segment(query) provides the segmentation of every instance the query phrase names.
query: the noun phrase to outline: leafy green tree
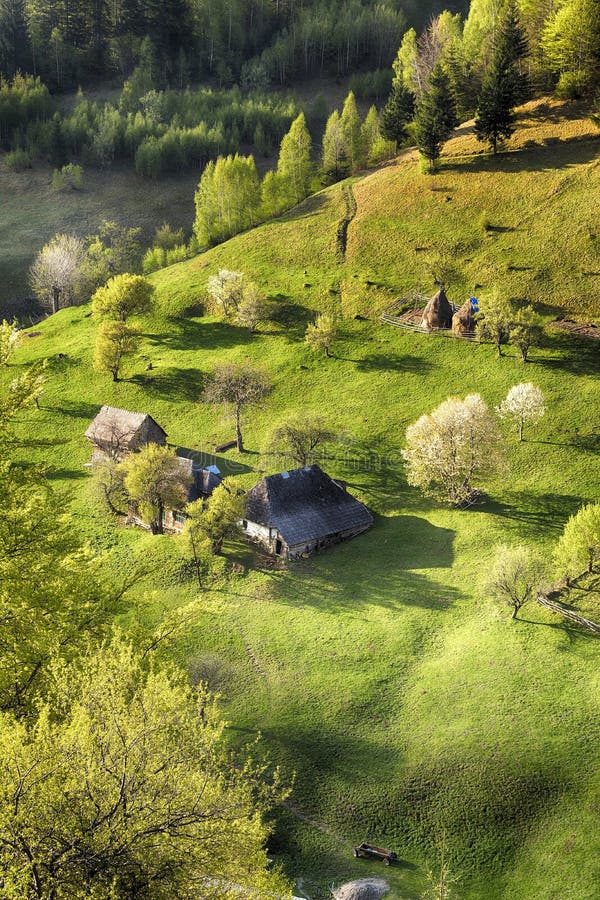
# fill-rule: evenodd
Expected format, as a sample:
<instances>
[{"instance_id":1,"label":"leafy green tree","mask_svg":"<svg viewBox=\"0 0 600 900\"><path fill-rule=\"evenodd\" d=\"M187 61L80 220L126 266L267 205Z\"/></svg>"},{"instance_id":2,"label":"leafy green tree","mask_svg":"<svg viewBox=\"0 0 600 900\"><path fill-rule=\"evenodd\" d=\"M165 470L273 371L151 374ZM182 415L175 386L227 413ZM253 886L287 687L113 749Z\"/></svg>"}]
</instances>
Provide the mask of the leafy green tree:
<instances>
[{"instance_id":1,"label":"leafy green tree","mask_svg":"<svg viewBox=\"0 0 600 900\"><path fill-rule=\"evenodd\" d=\"M276 456L284 461L290 461L295 465L303 467L313 464L324 447L334 439L334 434L320 417L294 416L274 429L269 438L267 449L267 454Z\"/></svg>"},{"instance_id":2,"label":"leafy green tree","mask_svg":"<svg viewBox=\"0 0 600 900\"><path fill-rule=\"evenodd\" d=\"M482 317L478 320L477 327L479 333L483 339L492 341L496 346L498 357L502 357L502 344L508 340L513 312L510 303L498 293L494 293L486 300L482 302Z\"/></svg>"},{"instance_id":3,"label":"leafy green tree","mask_svg":"<svg viewBox=\"0 0 600 900\"><path fill-rule=\"evenodd\" d=\"M328 358L332 358L331 348L337 339L339 332L339 328L336 320L333 315L327 313L317 314L317 315L314 323L309 323L306 330L305 337L305 341L314 352L324 352Z\"/></svg>"},{"instance_id":4,"label":"leafy green tree","mask_svg":"<svg viewBox=\"0 0 600 900\"><path fill-rule=\"evenodd\" d=\"M532 307L527 305L518 310L512 317L510 325L510 330L511 342L516 346L520 353L522 362L526 363L531 347L539 346L543 336L543 319L537 314L536 314Z\"/></svg>"},{"instance_id":5,"label":"leafy green tree","mask_svg":"<svg viewBox=\"0 0 600 900\"><path fill-rule=\"evenodd\" d=\"M55 667L52 692L40 706L38 722L31 728L4 712L0 732L0 862L5 900L35 897L44 900L151 897L161 900L177 897L231 897L232 885L251 896L289 895L289 887L277 871L268 871L264 846L269 830L264 821L264 809L285 795L276 776L270 780L248 759L231 760L214 700L201 689L191 690L182 673L134 650L116 635L77 667Z\"/></svg>"},{"instance_id":6,"label":"leafy green tree","mask_svg":"<svg viewBox=\"0 0 600 900\"><path fill-rule=\"evenodd\" d=\"M562 535L556 547L555 558L560 575L572 579L586 572L590 574L596 570L600 561L600 503L590 503L581 507L576 514L570 517L566 524Z\"/></svg>"},{"instance_id":7,"label":"leafy green tree","mask_svg":"<svg viewBox=\"0 0 600 900\"><path fill-rule=\"evenodd\" d=\"M354 93L350 91L345 100L340 120L340 125L351 171L355 171L361 168L364 164L366 158L361 140L361 123L356 104Z\"/></svg>"},{"instance_id":8,"label":"leafy green tree","mask_svg":"<svg viewBox=\"0 0 600 900\"><path fill-rule=\"evenodd\" d=\"M98 371L110 374L114 382L118 382L121 366L124 358L135 353L139 346L140 339L139 332L122 320L105 319L101 324L96 339L94 361L94 367Z\"/></svg>"},{"instance_id":9,"label":"leafy green tree","mask_svg":"<svg viewBox=\"0 0 600 900\"><path fill-rule=\"evenodd\" d=\"M448 75L439 63L431 73L429 80L429 86L422 99L417 105L414 123L414 135L418 148L431 167L435 166L441 154L441 149L458 123L455 100L451 90Z\"/></svg>"},{"instance_id":10,"label":"leafy green tree","mask_svg":"<svg viewBox=\"0 0 600 900\"><path fill-rule=\"evenodd\" d=\"M4 319L0 324L0 368L7 365L11 357L21 342L21 333L15 321L11 323Z\"/></svg>"},{"instance_id":11,"label":"leafy green tree","mask_svg":"<svg viewBox=\"0 0 600 900\"><path fill-rule=\"evenodd\" d=\"M289 132L282 138L278 162L277 173L288 191L293 204L299 203L308 196L310 189L312 167L310 154L311 150L311 138L306 123L304 113L300 113L291 126Z\"/></svg>"},{"instance_id":12,"label":"leafy green tree","mask_svg":"<svg viewBox=\"0 0 600 900\"><path fill-rule=\"evenodd\" d=\"M241 427L242 413L245 407L256 404L265 398L271 390L271 381L266 373L248 364L238 364L226 363L218 366L209 380L203 395L203 399L208 402L228 404L233 408L236 426L236 440L237 448L240 453L244 451L243 439Z\"/></svg>"},{"instance_id":13,"label":"leafy green tree","mask_svg":"<svg viewBox=\"0 0 600 900\"><path fill-rule=\"evenodd\" d=\"M173 448L151 443L138 452L125 457L120 464L124 476L123 481L124 488L130 501L136 508L141 518L150 528L153 534L163 534L163 514L166 509L182 510L187 502L190 477L183 471Z\"/></svg>"},{"instance_id":14,"label":"leafy green tree","mask_svg":"<svg viewBox=\"0 0 600 900\"><path fill-rule=\"evenodd\" d=\"M225 157L219 157L214 164L210 162L205 168L195 195L196 212L194 231L199 243L202 247L225 240L238 233L256 224L260 207L261 194L259 181L253 156L246 157L236 154Z\"/></svg>"},{"instance_id":15,"label":"leafy green tree","mask_svg":"<svg viewBox=\"0 0 600 900\"><path fill-rule=\"evenodd\" d=\"M107 284L96 291L92 299L92 311L94 315L107 319L114 319L124 323L130 316L138 314L142 315L150 312L155 288L144 276L125 273L115 276L109 280Z\"/></svg>"},{"instance_id":16,"label":"leafy green tree","mask_svg":"<svg viewBox=\"0 0 600 900\"><path fill-rule=\"evenodd\" d=\"M322 169L326 182L332 183L346 177L350 171L350 162L343 128L341 124L339 112L335 109L327 121L322 144Z\"/></svg>"},{"instance_id":17,"label":"leafy green tree","mask_svg":"<svg viewBox=\"0 0 600 900\"><path fill-rule=\"evenodd\" d=\"M511 618L516 619L519 610L535 596L536 592L540 589L545 575L545 564L541 558L524 545L509 546L505 544L501 544L496 547L495 555L485 579L485 587L492 597L498 601L511 607Z\"/></svg>"},{"instance_id":18,"label":"leafy green tree","mask_svg":"<svg viewBox=\"0 0 600 900\"><path fill-rule=\"evenodd\" d=\"M600 72L600 7L596 0L566 0L561 4L556 6L553 13L548 17L541 39L541 47L545 63L558 78L558 91L567 97L580 96L595 86Z\"/></svg>"},{"instance_id":19,"label":"leafy green tree","mask_svg":"<svg viewBox=\"0 0 600 900\"><path fill-rule=\"evenodd\" d=\"M3 461L0 465L0 488L3 500L3 514L0 518L0 690L0 708L27 709L45 681L50 661L68 660L102 625L110 609L110 594L101 581L98 561L82 548L74 522L67 512L65 501L54 494L47 479L32 468L26 470Z\"/></svg>"},{"instance_id":20,"label":"leafy green tree","mask_svg":"<svg viewBox=\"0 0 600 900\"><path fill-rule=\"evenodd\" d=\"M86 259L84 263L84 276L92 290L106 284L111 277L121 274L138 272L140 267L141 253L140 237L141 229L137 227L133 228L122 226L113 221L104 221L98 230L97 234L88 236L86 240Z\"/></svg>"},{"instance_id":21,"label":"leafy green tree","mask_svg":"<svg viewBox=\"0 0 600 900\"><path fill-rule=\"evenodd\" d=\"M14 444L15 442L12 426L19 413L33 404L37 407L44 388L45 378L46 360L31 365L10 381L0 396L0 446L6 455L7 444Z\"/></svg>"},{"instance_id":22,"label":"leafy green tree","mask_svg":"<svg viewBox=\"0 0 600 900\"><path fill-rule=\"evenodd\" d=\"M415 105L414 96L402 80L393 84L391 92L383 109L381 119L381 128L383 136L399 145L409 136L407 127L413 118Z\"/></svg>"},{"instance_id":23,"label":"leafy green tree","mask_svg":"<svg viewBox=\"0 0 600 900\"><path fill-rule=\"evenodd\" d=\"M238 490L233 479L224 479L222 483L216 487L211 496L206 500L198 499L186 507L186 531L196 543L203 535L210 543L212 553L220 554L226 537L234 532L236 525L244 517L245 505L244 497Z\"/></svg>"}]
</instances>

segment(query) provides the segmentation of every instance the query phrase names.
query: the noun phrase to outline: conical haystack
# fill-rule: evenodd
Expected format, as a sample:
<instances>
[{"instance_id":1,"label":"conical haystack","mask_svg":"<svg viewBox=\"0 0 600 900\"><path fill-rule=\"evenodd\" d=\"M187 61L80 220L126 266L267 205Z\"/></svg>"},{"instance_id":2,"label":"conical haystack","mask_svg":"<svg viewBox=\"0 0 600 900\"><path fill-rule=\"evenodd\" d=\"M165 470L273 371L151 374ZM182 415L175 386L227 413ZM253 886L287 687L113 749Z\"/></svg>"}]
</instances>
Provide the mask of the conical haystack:
<instances>
[{"instance_id":1,"label":"conical haystack","mask_svg":"<svg viewBox=\"0 0 600 900\"><path fill-rule=\"evenodd\" d=\"M452 317L452 330L455 335L463 335L467 333L473 332L474 328L472 305L469 298Z\"/></svg>"},{"instance_id":2,"label":"conical haystack","mask_svg":"<svg viewBox=\"0 0 600 900\"><path fill-rule=\"evenodd\" d=\"M332 891L332 896L337 900L380 900L389 889L389 886L385 880L378 878L367 878L347 883Z\"/></svg>"},{"instance_id":3,"label":"conical haystack","mask_svg":"<svg viewBox=\"0 0 600 900\"><path fill-rule=\"evenodd\" d=\"M447 298L443 286L427 304L424 310L421 325L428 330L439 328L449 329L452 325L453 309Z\"/></svg>"}]
</instances>

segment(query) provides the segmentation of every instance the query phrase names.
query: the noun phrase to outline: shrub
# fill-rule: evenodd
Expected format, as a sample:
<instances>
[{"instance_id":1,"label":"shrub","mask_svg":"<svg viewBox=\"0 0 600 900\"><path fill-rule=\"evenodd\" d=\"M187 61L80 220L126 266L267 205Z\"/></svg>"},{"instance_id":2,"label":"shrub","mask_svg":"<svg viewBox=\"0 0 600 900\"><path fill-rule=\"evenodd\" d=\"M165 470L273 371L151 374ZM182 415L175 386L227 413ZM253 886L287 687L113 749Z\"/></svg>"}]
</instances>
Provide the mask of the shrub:
<instances>
[{"instance_id":1,"label":"shrub","mask_svg":"<svg viewBox=\"0 0 600 900\"><path fill-rule=\"evenodd\" d=\"M30 156L25 150L18 149L5 154L5 162L6 168L13 172L21 172L32 167L32 161Z\"/></svg>"}]
</instances>

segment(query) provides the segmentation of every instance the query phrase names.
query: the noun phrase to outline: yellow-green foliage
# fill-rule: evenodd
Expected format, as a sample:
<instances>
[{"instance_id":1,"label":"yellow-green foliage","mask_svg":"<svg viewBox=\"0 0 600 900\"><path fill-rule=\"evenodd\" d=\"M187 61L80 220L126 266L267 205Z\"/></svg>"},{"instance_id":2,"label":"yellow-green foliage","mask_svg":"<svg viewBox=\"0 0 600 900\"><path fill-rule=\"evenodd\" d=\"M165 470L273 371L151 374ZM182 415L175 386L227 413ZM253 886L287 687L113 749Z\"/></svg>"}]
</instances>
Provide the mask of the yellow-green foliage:
<instances>
[{"instance_id":1,"label":"yellow-green foliage","mask_svg":"<svg viewBox=\"0 0 600 900\"><path fill-rule=\"evenodd\" d=\"M559 307L587 317L594 312L596 209L598 144L574 108L551 105L545 114L533 106L512 142L582 137L497 158L468 157L474 137L463 129L437 176L422 178L411 156L353 183L358 210L349 227L345 259L338 251L338 226L349 213L340 185L321 192L285 216L153 277L159 313L145 319L139 371L118 384L92 376L95 324L86 307L64 310L37 326L40 336L26 340L0 378L8 382L22 362L49 358L42 409L27 408L18 419L17 461L45 463L58 485L69 488L79 530L97 549L113 547L113 569L120 575L151 559L154 571L136 595L140 615L150 624L198 599L198 623L173 637L173 653L222 694L231 741L239 745L261 730L272 759L296 777L290 807L277 810L274 848L290 874L302 877L306 894L322 900L335 883L382 870L351 856L351 845L366 837L393 848L411 865L386 869L393 897L418 897L428 870L438 871L441 838L461 900L551 900L558 893L575 900L594 896L598 879L598 700L600 690L597 643L532 602L513 624L479 587L498 543L531 545L549 559L569 516L597 498L597 349L595 342L550 329L525 366L510 343L499 360L493 345L404 332L379 323L378 310L421 283L432 292L431 265L453 263L457 273L448 290L453 301L479 283L480 306L496 285L501 296L526 297L550 317ZM318 416L335 436L322 464L375 512L374 528L355 540L280 570L263 571L246 545L226 539L223 549L230 578L198 592L188 540L118 527L93 500L92 481L84 476L90 450L81 436L102 403L150 413L168 431L171 444L193 448L247 489L278 465L259 452L275 423ZM480 479L487 496L468 511L447 509L408 486L400 455L407 427L448 398L478 392L492 410L525 375L543 391L547 412L528 441L507 440L507 472ZM209 374L223 364L256 366L268 371L274 390L252 409L243 431L248 452L215 455L214 447L234 437L234 426L217 404L197 402ZM222 269L242 271L272 300L272 320L256 334L200 311L208 279ZM337 316L342 328L334 360L310 352L303 335L318 311ZM478 220L485 209L492 227L484 234ZM588 590L586 613L595 618Z\"/></svg>"}]
</instances>

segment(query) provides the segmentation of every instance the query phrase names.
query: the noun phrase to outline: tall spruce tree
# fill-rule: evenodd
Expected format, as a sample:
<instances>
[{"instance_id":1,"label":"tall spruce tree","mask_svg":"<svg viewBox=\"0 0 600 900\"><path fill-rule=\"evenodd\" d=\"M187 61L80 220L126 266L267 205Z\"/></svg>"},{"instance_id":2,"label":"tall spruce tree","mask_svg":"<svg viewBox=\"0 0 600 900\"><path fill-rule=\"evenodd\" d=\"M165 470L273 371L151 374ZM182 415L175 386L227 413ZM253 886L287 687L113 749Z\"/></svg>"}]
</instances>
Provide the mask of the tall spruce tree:
<instances>
[{"instance_id":1,"label":"tall spruce tree","mask_svg":"<svg viewBox=\"0 0 600 900\"><path fill-rule=\"evenodd\" d=\"M440 156L442 147L458 123L455 99L450 86L449 77L439 62L431 72L428 88L416 109L414 129L415 140L422 155L429 163L430 167L434 168Z\"/></svg>"},{"instance_id":2,"label":"tall spruce tree","mask_svg":"<svg viewBox=\"0 0 600 900\"><path fill-rule=\"evenodd\" d=\"M385 138L398 144L402 143L408 133L407 126L413 117L415 104L414 96L403 80L395 80L386 104L383 109L381 119L381 132Z\"/></svg>"},{"instance_id":3,"label":"tall spruce tree","mask_svg":"<svg viewBox=\"0 0 600 900\"><path fill-rule=\"evenodd\" d=\"M527 77L519 70L520 62L527 52L527 42L520 23L518 8L514 0L508 0L500 22L493 56L483 81L478 103L475 124L476 135L479 140L488 142L495 155L500 142L513 134L515 125L514 107L525 99L529 89Z\"/></svg>"}]
</instances>

